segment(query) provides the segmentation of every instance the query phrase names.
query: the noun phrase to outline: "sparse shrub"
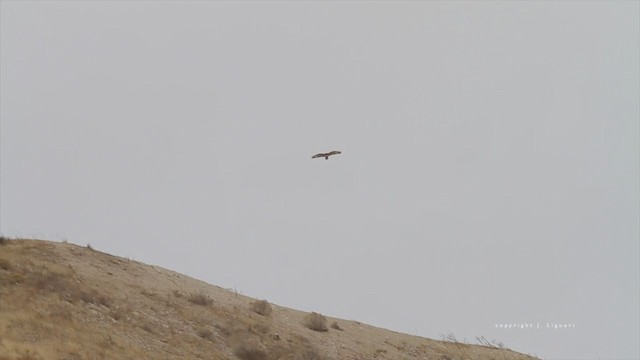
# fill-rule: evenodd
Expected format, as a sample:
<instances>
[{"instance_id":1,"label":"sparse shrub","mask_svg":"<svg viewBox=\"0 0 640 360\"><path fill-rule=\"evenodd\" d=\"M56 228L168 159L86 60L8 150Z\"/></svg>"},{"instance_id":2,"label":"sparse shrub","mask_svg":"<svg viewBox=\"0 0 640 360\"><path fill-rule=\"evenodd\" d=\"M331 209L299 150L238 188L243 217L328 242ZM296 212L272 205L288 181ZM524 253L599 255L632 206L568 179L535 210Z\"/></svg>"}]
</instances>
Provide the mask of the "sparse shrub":
<instances>
[{"instance_id":1,"label":"sparse shrub","mask_svg":"<svg viewBox=\"0 0 640 360\"><path fill-rule=\"evenodd\" d=\"M503 343L499 341L494 339L495 340L490 341L483 336L477 337L479 336L476 336L476 340L480 345L492 348L499 349L507 349L507 347Z\"/></svg>"},{"instance_id":2,"label":"sparse shrub","mask_svg":"<svg viewBox=\"0 0 640 360\"><path fill-rule=\"evenodd\" d=\"M204 339L211 341L215 340L214 339L214 332L209 329L205 327L202 327L197 330L198 337L199 336Z\"/></svg>"},{"instance_id":3,"label":"sparse shrub","mask_svg":"<svg viewBox=\"0 0 640 360\"><path fill-rule=\"evenodd\" d=\"M303 324L308 328L315 331L320 331L324 332L328 331L327 323L327 319L322 315L318 313L312 312L305 317Z\"/></svg>"},{"instance_id":4,"label":"sparse shrub","mask_svg":"<svg viewBox=\"0 0 640 360\"><path fill-rule=\"evenodd\" d=\"M165 303L166 306L176 311L180 311L182 308L181 304L179 302L170 300L167 300Z\"/></svg>"},{"instance_id":5,"label":"sparse shrub","mask_svg":"<svg viewBox=\"0 0 640 360\"><path fill-rule=\"evenodd\" d=\"M63 299L69 302L74 303L78 301L82 301L88 303L110 307L112 303L112 298L102 294L95 290L85 290L82 286L77 283L68 275L52 271L44 266L25 274L24 281L40 292L45 293L56 293Z\"/></svg>"},{"instance_id":6,"label":"sparse shrub","mask_svg":"<svg viewBox=\"0 0 640 360\"><path fill-rule=\"evenodd\" d=\"M12 267L9 261L5 259L1 258L0 259L0 269L4 270L9 271Z\"/></svg>"},{"instance_id":7,"label":"sparse shrub","mask_svg":"<svg viewBox=\"0 0 640 360\"><path fill-rule=\"evenodd\" d=\"M144 290L141 290L141 294L149 298L154 298L156 297L156 293L152 291L147 291L146 289L142 289Z\"/></svg>"},{"instance_id":8,"label":"sparse shrub","mask_svg":"<svg viewBox=\"0 0 640 360\"><path fill-rule=\"evenodd\" d=\"M456 348L460 349L464 347L464 343L462 341L458 340L456 336L453 332L449 332L448 334L442 336L443 341L451 343L455 345L457 347Z\"/></svg>"},{"instance_id":9,"label":"sparse shrub","mask_svg":"<svg viewBox=\"0 0 640 360\"><path fill-rule=\"evenodd\" d=\"M112 303L112 299L105 295L103 295L94 290L89 291L85 291L81 289L77 288L70 288L68 293L66 295L66 299L72 302L80 300L88 304L102 305L108 308Z\"/></svg>"},{"instance_id":10,"label":"sparse shrub","mask_svg":"<svg viewBox=\"0 0 640 360\"><path fill-rule=\"evenodd\" d=\"M452 332L447 333L449 334L441 335L442 340L446 342L454 343L458 343L460 342L457 338L455 334Z\"/></svg>"},{"instance_id":11,"label":"sparse shrub","mask_svg":"<svg viewBox=\"0 0 640 360\"><path fill-rule=\"evenodd\" d=\"M222 323L216 323L212 325L217 329L218 333L226 337L228 337L232 335L233 331L233 324L230 322L226 322Z\"/></svg>"},{"instance_id":12,"label":"sparse shrub","mask_svg":"<svg viewBox=\"0 0 640 360\"><path fill-rule=\"evenodd\" d=\"M262 322L258 322L249 326L248 330L252 333L257 334L266 334L268 333L270 328L268 324Z\"/></svg>"},{"instance_id":13,"label":"sparse shrub","mask_svg":"<svg viewBox=\"0 0 640 360\"><path fill-rule=\"evenodd\" d=\"M3 245L7 244L9 241L9 239L8 238L4 236L0 236L0 246Z\"/></svg>"},{"instance_id":14,"label":"sparse shrub","mask_svg":"<svg viewBox=\"0 0 640 360\"><path fill-rule=\"evenodd\" d=\"M101 294L95 290L86 291L75 284L70 282L63 285L56 289L50 290L56 292L57 292L66 300L73 303L77 302L79 300L87 304L101 305L109 308L112 303L112 299L105 295Z\"/></svg>"},{"instance_id":15,"label":"sparse shrub","mask_svg":"<svg viewBox=\"0 0 640 360\"><path fill-rule=\"evenodd\" d=\"M90 250L94 250L90 243L87 243L86 248Z\"/></svg>"},{"instance_id":16,"label":"sparse shrub","mask_svg":"<svg viewBox=\"0 0 640 360\"><path fill-rule=\"evenodd\" d=\"M173 295L178 298L181 298L183 295L181 291L176 289L172 290Z\"/></svg>"},{"instance_id":17,"label":"sparse shrub","mask_svg":"<svg viewBox=\"0 0 640 360\"><path fill-rule=\"evenodd\" d=\"M270 315L272 311L272 307L270 303L268 301L264 300L259 300L251 303L251 310L258 314L265 316L266 316Z\"/></svg>"},{"instance_id":18,"label":"sparse shrub","mask_svg":"<svg viewBox=\"0 0 640 360\"><path fill-rule=\"evenodd\" d=\"M213 299L212 299L207 295L201 292L197 293L191 293L188 297L188 301L197 305L206 306L213 304Z\"/></svg>"},{"instance_id":19,"label":"sparse shrub","mask_svg":"<svg viewBox=\"0 0 640 360\"><path fill-rule=\"evenodd\" d=\"M237 357L243 360L266 360L268 357L268 353L263 349L259 346L255 344L243 344L235 348L234 352Z\"/></svg>"},{"instance_id":20,"label":"sparse shrub","mask_svg":"<svg viewBox=\"0 0 640 360\"><path fill-rule=\"evenodd\" d=\"M70 285L64 275L50 270L45 267L39 269L26 274L28 276L28 280L37 290L45 292L55 292L61 294L65 294L71 292L70 290L77 290L75 289L70 289Z\"/></svg>"},{"instance_id":21,"label":"sparse shrub","mask_svg":"<svg viewBox=\"0 0 640 360\"><path fill-rule=\"evenodd\" d=\"M341 331L343 331L343 330L335 320L331 325L331 328Z\"/></svg>"}]
</instances>

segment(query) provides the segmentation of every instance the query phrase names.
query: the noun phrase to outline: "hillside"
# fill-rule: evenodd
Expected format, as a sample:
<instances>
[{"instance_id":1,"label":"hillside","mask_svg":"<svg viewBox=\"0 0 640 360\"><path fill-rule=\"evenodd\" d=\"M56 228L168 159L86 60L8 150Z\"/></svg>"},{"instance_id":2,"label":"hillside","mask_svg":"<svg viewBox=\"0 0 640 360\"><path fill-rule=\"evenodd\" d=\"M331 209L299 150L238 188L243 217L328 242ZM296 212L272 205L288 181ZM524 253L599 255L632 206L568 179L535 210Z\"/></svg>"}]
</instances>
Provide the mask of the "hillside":
<instances>
[{"instance_id":1,"label":"hillside","mask_svg":"<svg viewBox=\"0 0 640 360\"><path fill-rule=\"evenodd\" d=\"M266 360L285 359L313 360L328 359L432 359L436 360L475 359L480 360L535 359L506 349L427 339L373 327L355 321L329 318L325 325L320 315L310 325L309 314L260 301L162 268L133 261L72 244L33 240L9 240L2 238L0 242L0 360L20 359L220 359ZM325 331L310 330L314 326Z\"/></svg>"}]
</instances>

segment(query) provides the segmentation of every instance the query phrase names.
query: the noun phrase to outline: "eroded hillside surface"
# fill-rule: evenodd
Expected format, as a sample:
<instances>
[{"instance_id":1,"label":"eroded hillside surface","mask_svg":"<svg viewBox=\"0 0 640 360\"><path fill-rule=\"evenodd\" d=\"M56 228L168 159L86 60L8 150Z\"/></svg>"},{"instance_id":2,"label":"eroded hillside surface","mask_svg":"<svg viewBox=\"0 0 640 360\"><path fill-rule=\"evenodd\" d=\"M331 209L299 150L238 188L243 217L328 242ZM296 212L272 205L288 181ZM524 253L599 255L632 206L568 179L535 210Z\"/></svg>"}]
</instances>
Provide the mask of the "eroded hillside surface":
<instances>
[{"instance_id":1,"label":"eroded hillside surface","mask_svg":"<svg viewBox=\"0 0 640 360\"><path fill-rule=\"evenodd\" d=\"M394 332L351 321L331 318L325 318L259 301L169 270L129 260L72 244L32 240L3 240L0 244L0 360L17 359L226 359L261 360L291 359L306 360L377 359L427 359L522 360L534 358L505 349L427 339Z\"/></svg>"}]
</instances>

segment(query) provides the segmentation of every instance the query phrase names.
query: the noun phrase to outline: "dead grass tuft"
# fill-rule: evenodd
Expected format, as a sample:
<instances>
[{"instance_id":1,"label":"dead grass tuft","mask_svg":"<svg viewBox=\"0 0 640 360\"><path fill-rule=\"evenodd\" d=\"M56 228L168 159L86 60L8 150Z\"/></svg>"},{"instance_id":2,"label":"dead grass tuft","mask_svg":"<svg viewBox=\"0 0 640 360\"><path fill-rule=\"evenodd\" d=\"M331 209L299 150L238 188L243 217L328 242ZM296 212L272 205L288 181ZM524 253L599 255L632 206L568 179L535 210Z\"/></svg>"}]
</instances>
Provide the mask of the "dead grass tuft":
<instances>
[{"instance_id":1,"label":"dead grass tuft","mask_svg":"<svg viewBox=\"0 0 640 360\"><path fill-rule=\"evenodd\" d=\"M268 353L263 349L259 346L254 344L242 344L234 349L234 354L239 358L243 360L266 360L268 357Z\"/></svg>"},{"instance_id":2,"label":"dead grass tuft","mask_svg":"<svg viewBox=\"0 0 640 360\"><path fill-rule=\"evenodd\" d=\"M327 323L327 319L322 315L318 313L312 312L305 317L303 324L308 328L315 331L325 332L328 331Z\"/></svg>"},{"instance_id":3,"label":"dead grass tuft","mask_svg":"<svg viewBox=\"0 0 640 360\"><path fill-rule=\"evenodd\" d=\"M449 332L449 333L442 335L441 336L442 340L446 342L453 343L460 343L456 336L453 332Z\"/></svg>"},{"instance_id":4,"label":"dead grass tuft","mask_svg":"<svg viewBox=\"0 0 640 360\"><path fill-rule=\"evenodd\" d=\"M7 271L11 270L12 267L10 262L8 260L1 258L0 259L0 269L3 270Z\"/></svg>"},{"instance_id":5,"label":"dead grass tuft","mask_svg":"<svg viewBox=\"0 0 640 360\"><path fill-rule=\"evenodd\" d=\"M207 295L201 292L197 292L199 293L192 293L187 297L188 301L194 304L204 306L209 306L213 304L213 299L211 298Z\"/></svg>"},{"instance_id":6,"label":"dead grass tuft","mask_svg":"<svg viewBox=\"0 0 640 360\"><path fill-rule=\"evenodd\" d=\"M77 290L69 286L70 284L63 274L52 271L45 267L41 268L26 274L28 282L35 287L38 291L45 292L54 292L62 294L75 290Z\"/></svg>"},{"instance_id":7,"label":"dead grass tuft","mask_svg":"<svg viewBox=\"0 0 640 360\"><path fill-rule=\"evenodd\" d=\"M0 285L7 286L20 284L24 282L25 280L25 276L21 274L13 272L6 275L0 275Z\"/></svg>"},{"instance_id":8,"label":"dead grass tuft","mask_svg":"<svg viewBox=\"0 0 640 360\"><path fill-rule=\"evenodd\" d=\"M147 291L146 289L142 289L144 290L141 290L141 294L149 298L153 299L155 298L157 294L156 293L152 291Z\"/></svg>"},{"instance_id":9,"label":"dead grass tuft","mask_svg":"<svg viewBox=\"0 0 640 360\"><path fill-rule=\"evenodd\" d=\"M478 337L477 335L475 340L479 343L477 344L487 347L497 349L508 349L503 343L495 339L490 341L483 336Z\"/></svg>"},{"instance_id":10,"label":"dead grass tuft","mask_svg":"<svg viewBox=\"0 0 640 360\"><path fill-rule=\"evenodd\" d=\"M213 341L214 341L214 332L209 329L205 327L199 327L197 331L198 336L206 340Z\"/></svg>"},{"instance_id":11,"label":"dead grass tuft","mask_svg":"<svg viewBox=\"0 0 640 360\"><path fill-rule=\"evenodd\" d=\"M112 299L106 295L103 295L94 290L86 291L80 288L76 287L70 287L66 289L61 289L57 290L63 295L65 300L74 303L79 300L87 304L101 305L108 308L112 305Z\"/></svg>"},{"instance_id":12,"label":"dead grass tuft","mask_svg":"<svg viewBox=\"0 0 640 360\"><path fill-rule=\"evenodd\" d=\"M263 316L267 316L271 314L272 312L272 307L270 303L268 301L264 300L259 300L251 303L251 310L258 314Z\"/></svg>"},{"instance_id":13,"label":"dead grass tuft","mask_svg":"<svg viewBox=\"0 0 640 360\"><path fill-rule=\"evenodd\" d=\"M95 290L86 291L81 284L76 283L72 277L50 270L45 266L33 271L24 273L24 281L40 292L45 293L56 293L63 299L69 302L74 303L81 301L88 303L110 307L112 303L112 299L106 295L100 293Z\"/></svg>"},{"instance_id":14,"label":"dead grass tuft","mask_svg":"<svg viewBox=\"0 0 640 360\"><path fill-rule=\"evenodd\" d=\"M268 333L270 329L270 325L266 323L261 322L257 322L255 323L250 325L248 329L249 332L256 334L263 335Z\"/></svg>"},{"instance_id":15,"label":"dead grass tuft","mask_svg":"<svg viewBox=\"0 0 640 360\"><path fill-rule=\"evenodd\" d=\"M145 323L139 324L139 328L151 334L155 334L156 333L154 329L153 328L150 323Z\"/></svg>"}]
</instances>

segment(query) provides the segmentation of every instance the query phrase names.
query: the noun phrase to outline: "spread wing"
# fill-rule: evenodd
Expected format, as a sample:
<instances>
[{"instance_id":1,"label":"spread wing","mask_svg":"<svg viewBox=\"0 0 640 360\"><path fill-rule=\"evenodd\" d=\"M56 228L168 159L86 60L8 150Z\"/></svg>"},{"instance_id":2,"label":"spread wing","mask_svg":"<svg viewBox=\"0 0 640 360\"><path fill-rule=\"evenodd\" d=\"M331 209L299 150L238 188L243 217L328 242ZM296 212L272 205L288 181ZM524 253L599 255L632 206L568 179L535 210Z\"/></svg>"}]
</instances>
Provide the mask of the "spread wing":
<instances>
[{"instance_id":1,"label":"spread wing","mask_svg":"<svg viewBox=\"0 0 640 360\"><path fill-rule=\"evenodd\" d=\"M330 151L332 152L324 153L319 153L312 156L312 159L317 158L323 158L328 159L328 157L334 155L341 154L341 151Z\"/></svg>"}]
</instances>

